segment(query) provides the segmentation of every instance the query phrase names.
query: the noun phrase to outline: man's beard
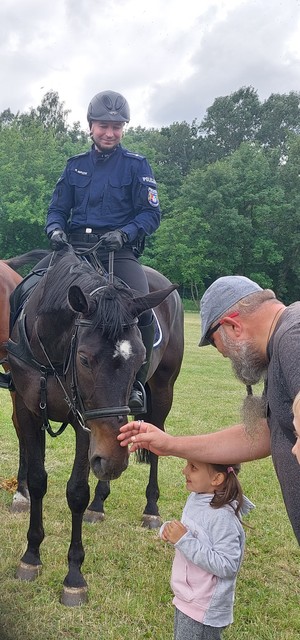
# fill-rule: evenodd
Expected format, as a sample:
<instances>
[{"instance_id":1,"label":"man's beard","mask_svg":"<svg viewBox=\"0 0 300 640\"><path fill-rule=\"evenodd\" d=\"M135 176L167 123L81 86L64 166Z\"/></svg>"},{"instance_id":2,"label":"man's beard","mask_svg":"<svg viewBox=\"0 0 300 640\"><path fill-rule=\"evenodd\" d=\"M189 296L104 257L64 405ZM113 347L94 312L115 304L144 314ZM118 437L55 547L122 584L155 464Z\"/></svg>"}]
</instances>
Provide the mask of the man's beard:
<instances>
[{"instance_id":1,"label":"man's beard","mask_svg":"<svg viewBox=\"0 0 300 640\"><path fill-rule=\"evenodd\" d=\"M251 436L255 436L257 428L259 428L261 424L262 419L266 419L267 411L267 404L265 395L259 396L251 395L247 395L244 400L242 405L241 412L242 421L245 426L246 432Z\"/></svg>"},{"instance_id":2,"label":"man's beard","mask_svg":"<svg viewBox=\"0 0 300 640\"><path fill-rule=\"evenodd\" d=\"M223 329L222 336L223 345L228 349L228 357L230 358L233 370L237 378L244 384L248 386L254 385L266 378L268 362L266 356L264 357L258 351L255 345L246 340L238 344L229 338ZM242 419L247 431L250 435L254 435L256 427L261 424L261 420L266 418L266 400L265 396L261 396L247 395L243 402L242 411Z\"/></svg>"},{"instance_id":3,"label":"man's beard","mask_svg":"<svg viewBox=\"0 0 300 640\"><path fill-rule=\"evenodd\" d=\"M267 370L267 361L266 356L262 356L254 344L247 341L243 341L238 343L227 336L222 326L222 340L224 345L227 349L234 373L241 382L246 385L252 385L256 384L265 378Z\"/></svg>"}]
</instances>

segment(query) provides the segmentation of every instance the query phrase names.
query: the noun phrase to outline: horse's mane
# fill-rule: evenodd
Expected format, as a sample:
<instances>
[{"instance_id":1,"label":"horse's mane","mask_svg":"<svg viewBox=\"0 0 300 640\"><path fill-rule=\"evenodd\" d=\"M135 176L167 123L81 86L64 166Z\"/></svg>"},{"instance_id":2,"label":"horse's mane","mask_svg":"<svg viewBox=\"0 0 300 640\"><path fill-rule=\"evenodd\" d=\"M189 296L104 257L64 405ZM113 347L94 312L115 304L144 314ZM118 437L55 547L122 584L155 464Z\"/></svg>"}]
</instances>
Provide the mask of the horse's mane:
<instances>
[{"instance_id":1,"label":"horse's mane","mask_svg":"<svg viewBox=\"0 0 300 640\"><path fill-rule=\"evenodd\" d=\"M94 328L101 328L103 336L110 340L115 340L121 337L124 333L124 329L132 324L134 320L133 314L129 303L133 298L133 292L128 288L118 285L108 285L97 294L97 298L96 309L91 318Z\"/></svg>"},{"instance_id":2,"label":"horse's mane","mask_svg":"<svg viewBox=\"0 0 300 640\"><path fill-rule=\"evenodd\" d=\"M105 278L95 271L90 264L79 259L73 251L64 250L63 255L56 253L54 263L50 265L40 285L41 289L41 294L37 310L38 315L55 311L64 310L68 307L68 290L70 286L76 284L87 293L89 293L99 286L107 284Z\"/></svg>"},{"instance_id":3,"label":"horse's mane","mask_svg":"<svg viewBox=\"0 0 300 640\"><path fill-rule=\"evenodd\" d=\"M129 302L134 298L132 290L121 285L110 285L105 277L100 275L90 264L78 258L71 250L61 256L57 255L57 260L48 270L41 284L42 291L37 310L37 315L69 310L68 293L70 286L75 285L81 288L85 295L92 294L92 299L96 301L92 308L91 316L92 328L101 328L102 334L109 339L117 339L124 331L124 327L129 326L134 320Z\"/></svg>"}]
</instances>

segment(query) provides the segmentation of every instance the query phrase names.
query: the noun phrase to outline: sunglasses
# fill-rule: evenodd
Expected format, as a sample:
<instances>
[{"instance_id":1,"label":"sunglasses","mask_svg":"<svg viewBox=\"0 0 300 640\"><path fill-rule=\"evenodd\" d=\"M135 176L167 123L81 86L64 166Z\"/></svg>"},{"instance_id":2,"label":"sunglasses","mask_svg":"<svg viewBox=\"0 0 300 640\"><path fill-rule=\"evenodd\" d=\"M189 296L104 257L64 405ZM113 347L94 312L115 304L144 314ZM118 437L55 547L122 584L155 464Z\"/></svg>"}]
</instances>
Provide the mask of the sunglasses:
<instances>
[{"instance_id":1,"label":"sunglasses","mask_svg":"<svg viewBox=\"0 0 300 640\"><path fill-rule=\"evenodd\" d=\"M212 337L215 332L224 324L225 320L225 318L223 318L214 326L209 329L205 337L211 346L215 347L214 339ZM239 312L238 311L230 314L225 317L227 318L233 318L238 316Z\"/></svg>"}]
</instances>

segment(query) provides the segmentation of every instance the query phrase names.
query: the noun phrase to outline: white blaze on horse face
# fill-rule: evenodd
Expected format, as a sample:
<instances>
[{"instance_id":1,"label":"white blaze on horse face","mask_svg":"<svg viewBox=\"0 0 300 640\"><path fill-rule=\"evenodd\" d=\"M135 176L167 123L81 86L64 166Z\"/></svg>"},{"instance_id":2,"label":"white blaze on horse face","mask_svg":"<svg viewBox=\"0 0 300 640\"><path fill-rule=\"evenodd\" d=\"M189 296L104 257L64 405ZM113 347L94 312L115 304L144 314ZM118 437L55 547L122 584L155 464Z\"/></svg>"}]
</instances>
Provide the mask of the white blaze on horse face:
<instances>
[{"instance_id":1,"label":"white blaze on horse face","mask_svg":"<svg viewBox=\"0 0 300 640\"><path fill-rule=\"evenodd\" d=\"M123 359L127 360L131 357L133 352L132 351L131 343L127 340L122 340L117 342L115 346L115 350L113 356L113 358L120 357L125 358Z\"/></svg>"}]
</instances>

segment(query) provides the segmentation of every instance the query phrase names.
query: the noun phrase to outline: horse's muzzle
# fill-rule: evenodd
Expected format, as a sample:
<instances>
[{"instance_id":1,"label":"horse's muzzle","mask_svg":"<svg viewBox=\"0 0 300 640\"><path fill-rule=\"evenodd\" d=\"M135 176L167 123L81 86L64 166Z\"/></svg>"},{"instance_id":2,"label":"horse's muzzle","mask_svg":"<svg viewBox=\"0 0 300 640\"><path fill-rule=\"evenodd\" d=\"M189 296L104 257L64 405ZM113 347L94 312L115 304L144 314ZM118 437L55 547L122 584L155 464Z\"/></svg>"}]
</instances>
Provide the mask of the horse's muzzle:
<instances>
[{"instance_id":1,"label":"horse's muzzle","mask_svg":"<svg viewBox=\"0 0 300 640\"><path fill-rule=\"evenodd\" d=\"M112 458L105 458L98 455L93 455L90 460L91 469L98 480L105 481L113 480L117 478L127 469L128 463L128 455L120 460L116 460Z\"/></svg>"}]
</instances>

